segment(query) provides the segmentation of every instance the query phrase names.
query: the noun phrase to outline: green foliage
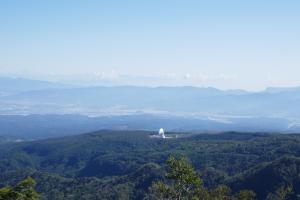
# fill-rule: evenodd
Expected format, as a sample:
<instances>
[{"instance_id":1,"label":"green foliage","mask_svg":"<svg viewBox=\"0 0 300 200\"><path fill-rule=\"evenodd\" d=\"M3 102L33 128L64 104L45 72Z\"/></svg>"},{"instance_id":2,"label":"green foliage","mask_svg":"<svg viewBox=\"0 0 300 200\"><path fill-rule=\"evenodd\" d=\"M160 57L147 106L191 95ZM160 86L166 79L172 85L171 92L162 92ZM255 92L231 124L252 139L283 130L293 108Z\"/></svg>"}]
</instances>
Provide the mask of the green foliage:
<instances>
[{"instance_id":1,"label":"green foliage","mask_svg":"<svg viewBox=\"0 0 300 200\"><path fill-rule=\"evenodd\" d=\"M236 190L244 188L248 188L256 192L258 198L261 199L275 200L288 199L296 199L297 194L299 194L300 184L299 185L300 177L299 178L300 170L300 159L295 157L282 157L272 162L260 164L253 168L228 180L229 185L230 185Z\"/></svg>"},{"instance_id":2,"label":"green foliage","mask_svg":"<svg viewBox=\"0 0 300 200\"><path fill-rule=\"evenodd\" d=\"M19 183L14 187L5 187L0 189L0 200L38 200L40 197L38 193L36 192L34 188L36 184L35 180L30 177L27 178Z\"/></svg>"},{"instance_id":3,"label":"green foliage","mask_svg":"<svg viewBox=\"0 0 300 200\"><path fill-rule=\"evenodd\" d=\"M243 189L249 189L255 192L258 200L274 199L280 196L281 188L292 187L293 191L287 195L287 199L294 200L300 192L300 134L279 134L245 133L196 134L190 133L173 133L183 138L162 140L148 137L153 132L141 131L100 131L98 132L76 136L12 144L3 147L0 152L0 187L7 185L12 185L28 176L33 177L37 182L36 190L47 200L71 200L75 199L88 200L99 199L103 200L110 199L139 200L144 198L153 182L160 180L170 186L173 180L169 179L165 180L164 173L168 169L165 163L169 155L179 156L184 155L190 160L194 170L200 172L200 183L201 187L208 190L210 196L213 190L215 195L219 193L226 197L226 188L218 186L227 185L231 190L230 195L242 200L248 192ZM194 180L193 184L185 186L191 188L199 187L199 181L196 177L197 173L186 179L182 179L183 183L188 180ZM189 167L185 166L188 173Z\"/></svg>"},{"instance_id":4,"label":"green foliage","mask_svg":"<svg viewBox=\"0 0 300 200\"><path fill-rule=\"evenodd\" d=\"M252 200L256 198L256 195L253 191L249 190L242 190L236 194L235 197L236 200Z\"/></svg>"},{"instance_id":5,"label":"green foliage","mask_svg":"<svg viewBox=\"0 0 300 200\"><path fill-rule=\"evenodd\" d=\"M290 198L293 193L293 188L290 186L286 186L288 187L281 186L283 187L278 188L275 193L272 193L267 196L267 200L283 200L290 199Z\"/></svg>"},{"instance_id":6,"label":"green foliage","mask_svg":"<svg viewBox=\"0 0 300 200\"><path fill-rule=\"evenodd\" d=\"M239 192L235 195L231 195L231 190L229 187L222 185L210 190L203 186L203 182L191 164L187 160L185 157L183 157L177 160L177 159L171 156L167 161L168 167L168 171L165 177L170 181L166 183L162 182L155 183L153 187L155 192L158 194L154 197L157 199L166 200L255 200L255 194L253 191L245 190Z\"/></svg>"},{"instance_id":7,"label":"green foliage","mask_svg":"<svg viewBox=\"0 0 300 200\"><path fill-rule=\"evenodd\" d=\"M170 157L167 161L169 168L168 172L165 177L170 180L172 185L170 186L161 182L157 183L157 188L161 193L163 197L170 199L183 199L181 200L190 199L195 199L196 196L200 196L204 197L208 195L208 191L203 188L203 183L194 169L190 163L188 163L186 158L184 157L178 160L174 157Z\"/></svg>"}]
</instances>

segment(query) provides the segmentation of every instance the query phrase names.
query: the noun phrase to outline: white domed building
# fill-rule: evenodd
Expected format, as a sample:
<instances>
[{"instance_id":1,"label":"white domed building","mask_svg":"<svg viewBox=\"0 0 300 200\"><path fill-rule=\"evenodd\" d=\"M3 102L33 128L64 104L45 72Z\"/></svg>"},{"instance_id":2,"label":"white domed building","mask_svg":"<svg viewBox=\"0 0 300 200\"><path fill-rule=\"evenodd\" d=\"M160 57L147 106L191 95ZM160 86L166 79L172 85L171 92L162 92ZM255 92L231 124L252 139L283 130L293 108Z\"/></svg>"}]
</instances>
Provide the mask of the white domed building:
<instances>
[{"instance_id":1,"label":"white domed building","mask_svg":"<svg viewBox=\"0 0 300 200\"><path fill-rule=\"evenodd\" d=\"M166 138L165 133L163 128L160 128L158 134L160 138Z\"/></svg>"},{"instance_id":2,"label":"white domed building","mask_svg":"<svg viewBox=\"0 0 300 200\"><path fill-rule=\"evenodd\" d=\"M152 134L148 137L153 138L168 139L173 138L177 138L177 135L173 134L174 135L166 135L164 129L162 128L160 128L158 132L158 134Z\"/></svg>"}]
</instances>

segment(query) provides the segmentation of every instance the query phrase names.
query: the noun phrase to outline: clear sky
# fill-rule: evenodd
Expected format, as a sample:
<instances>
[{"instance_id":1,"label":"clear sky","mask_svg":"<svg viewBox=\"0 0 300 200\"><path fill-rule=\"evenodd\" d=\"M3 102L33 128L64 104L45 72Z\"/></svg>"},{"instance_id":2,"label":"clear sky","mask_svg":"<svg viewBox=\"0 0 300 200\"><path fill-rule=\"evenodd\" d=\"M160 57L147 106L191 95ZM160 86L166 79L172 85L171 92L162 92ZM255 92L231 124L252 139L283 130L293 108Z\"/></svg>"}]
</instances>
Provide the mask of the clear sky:
<instances>
[{"instance_id":1,"label":"clear sky","mask_svg":"<svg viewBox=\"0 0 300 200\"><path fill-rule=\"evenodd\" d=\"M300 1L296 0L192 0L102 0L53 0L49 1L31 0L0 1L0 74L41 77L59 77L63 76L87 78L92 76L101 79L107 79L111 81L130 80L137 80L141 83L150 84L212 86L225 89L232 88L239 88L251 90L261 89L268 86L293 86L300 85Z\"/></svg>"}]
</instances>

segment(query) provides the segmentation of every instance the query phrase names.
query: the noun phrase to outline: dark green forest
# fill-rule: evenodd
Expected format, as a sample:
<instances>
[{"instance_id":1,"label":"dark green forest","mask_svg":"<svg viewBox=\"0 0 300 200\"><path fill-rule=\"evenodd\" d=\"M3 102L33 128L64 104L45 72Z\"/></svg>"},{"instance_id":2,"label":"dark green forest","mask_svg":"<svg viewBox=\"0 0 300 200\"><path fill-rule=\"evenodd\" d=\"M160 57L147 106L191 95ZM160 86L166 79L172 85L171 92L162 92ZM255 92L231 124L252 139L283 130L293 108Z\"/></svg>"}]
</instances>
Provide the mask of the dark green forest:
<instances>
[{"instance_id":1,"label":"dark green forest","mask_svg":"<svg viewBox=\"0 0 300 200\"><path fill-rule=\"evenodd\" d=\"M167 175L169 167L166 161L171 156L177 158L186 157L188 162L194 167L203 182L203 186L210 191L218 188L222 185L229 189L233 195L245 190L254 192L257 200L272 199L297 199L297 195L300 194L300 135L295 134L245 133L230 132L226 133L210 134L170 133L178 135L178 138L162 139L149 137L154 132L140 131L101 131L82 135L28 142L12 143L0 143L0 187L11 185L16 185L27 177L32 177L36 182L36 190L41 195L41 199L58 200L84 199L88 200L97 199L147 199L152 192L154 184L160 182L168 184L169 182Z\"/></svg>"}]
</instances>

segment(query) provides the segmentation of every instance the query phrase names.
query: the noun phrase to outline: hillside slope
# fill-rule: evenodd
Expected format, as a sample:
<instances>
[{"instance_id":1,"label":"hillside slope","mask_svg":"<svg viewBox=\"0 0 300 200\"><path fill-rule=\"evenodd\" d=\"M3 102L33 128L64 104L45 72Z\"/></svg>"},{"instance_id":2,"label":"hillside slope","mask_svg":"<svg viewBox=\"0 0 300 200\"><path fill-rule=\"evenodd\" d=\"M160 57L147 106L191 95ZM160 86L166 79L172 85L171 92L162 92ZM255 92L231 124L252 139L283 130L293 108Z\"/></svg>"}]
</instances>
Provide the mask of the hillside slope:
<instances>
[{"instance_id":1,"label":"hillside slope","mask_svg":"<svg viewBox=\"0 0 300 200\"><path fill-rule=\"evenodd\" d=\"M299 191L298 177L299 171L299 159L294 157L300 157L300 135L287 135L255 133L256 134L230 132L226 133L212 134L178 133L168 133L178 135L178 139L157 139L148 137L156 132L140 131L110 131L106 130L82 135L13 144L7 146L0 153L0 184L4 184L19 180L28 175L36 176L38 183L38 189L49 199L54 195L56 199L70 198L74 195L80 195L83 190L87 199L94 199L93 194L98 193L102 197L112 192L109 187L122 192L114 194L123 195L124 199L140 199L147 191L153 180L161 178L164 171L165 162L169 155L182 156L187 156L198 171L201 171L205 184L212 187L218 184L226 183L236 191L242 189L253 189L258 195L259 199L263 199L271 193L275 194L280 186L293 185L295 192ZM71 195L69 198L64 195Z\"/></svg>"}]
</instances>

